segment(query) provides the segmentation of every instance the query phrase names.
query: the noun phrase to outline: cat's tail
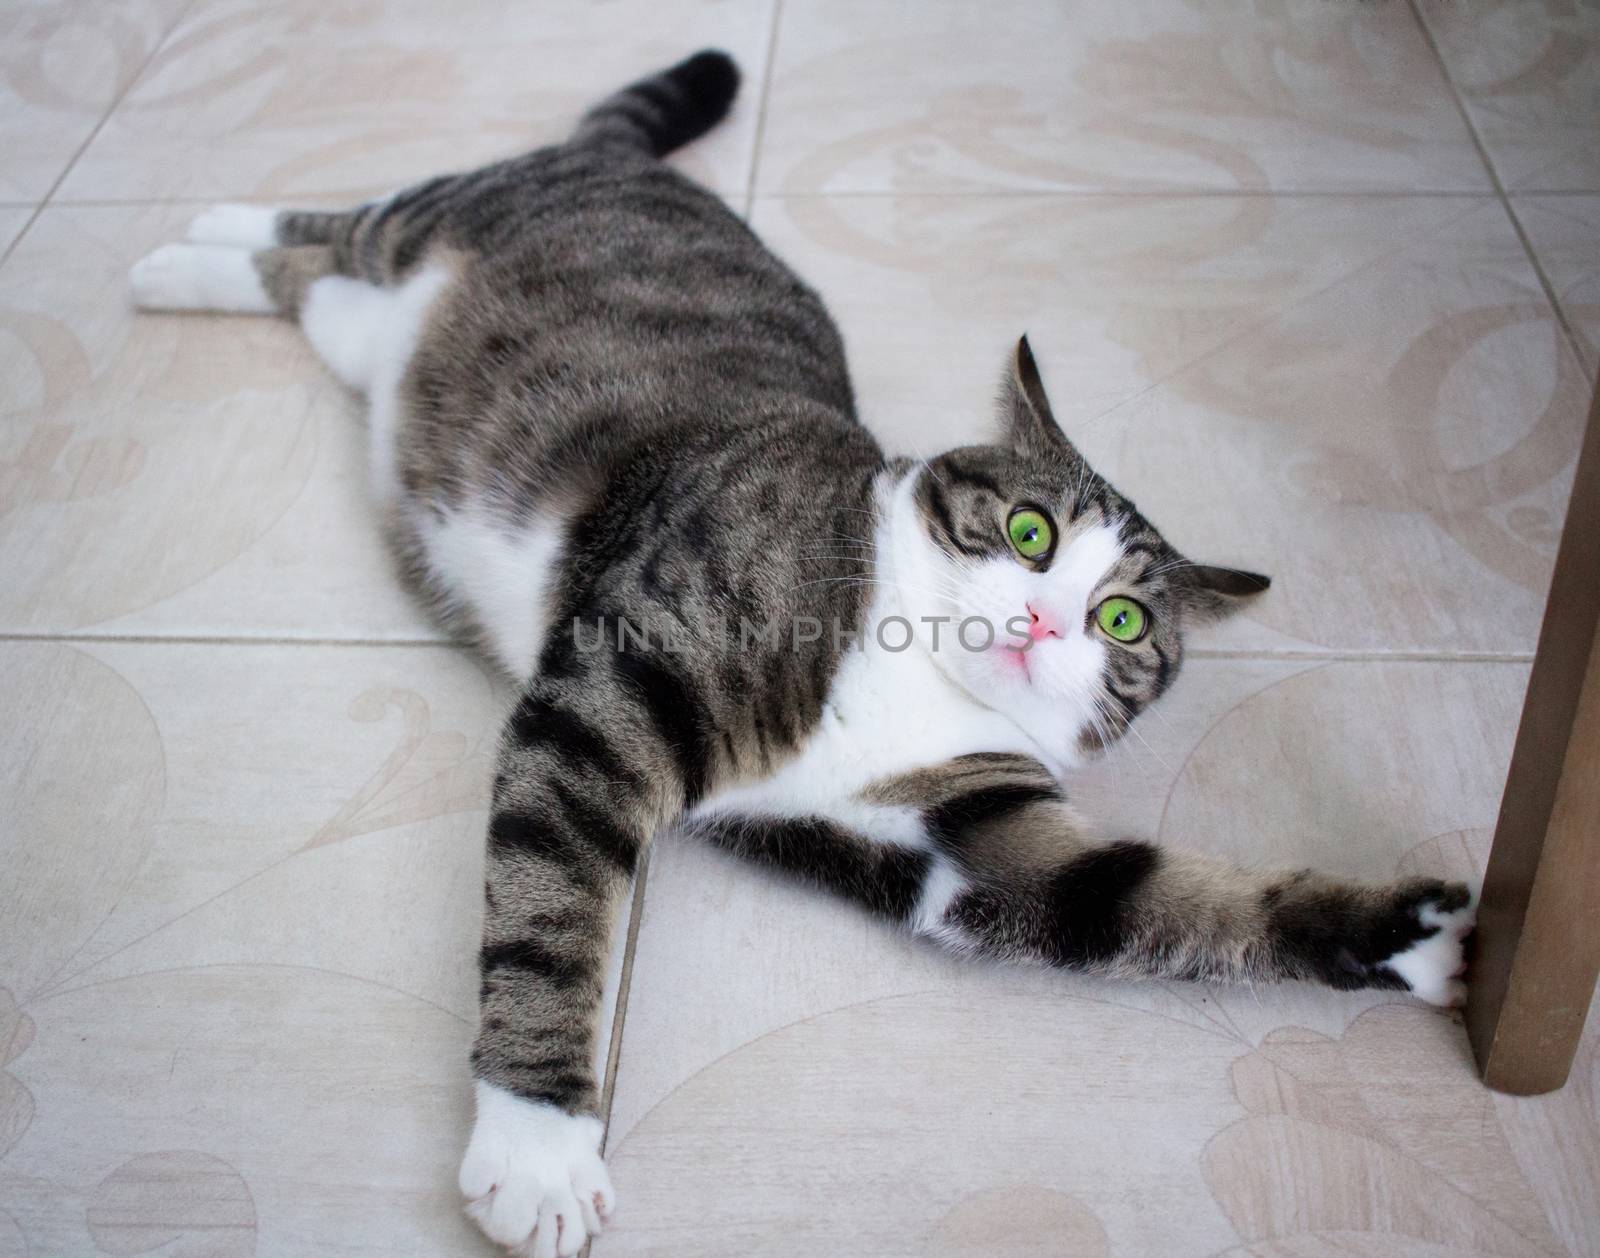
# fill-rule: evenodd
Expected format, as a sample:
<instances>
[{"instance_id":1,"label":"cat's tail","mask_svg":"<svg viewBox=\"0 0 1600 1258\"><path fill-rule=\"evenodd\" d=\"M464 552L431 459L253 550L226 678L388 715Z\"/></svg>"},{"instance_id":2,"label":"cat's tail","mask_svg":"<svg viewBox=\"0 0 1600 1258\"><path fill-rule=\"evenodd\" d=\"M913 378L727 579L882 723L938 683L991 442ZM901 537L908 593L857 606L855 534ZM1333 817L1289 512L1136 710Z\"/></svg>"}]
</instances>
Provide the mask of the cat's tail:
<instances>
[{"instance_id":1,"label":"cat's tail","mask_svg":"<svg viewBox=\"0 0 1600 1258\"><path fill-rule=\"evenodd\" d=\"M643 79L606 98L586 114L573 136L573 144L604 143L623 145L661 157L704 134L726 116L739 87L740 74L732 58L722 51L704 50L663 71Z\"/></svg>"}]
</instances>

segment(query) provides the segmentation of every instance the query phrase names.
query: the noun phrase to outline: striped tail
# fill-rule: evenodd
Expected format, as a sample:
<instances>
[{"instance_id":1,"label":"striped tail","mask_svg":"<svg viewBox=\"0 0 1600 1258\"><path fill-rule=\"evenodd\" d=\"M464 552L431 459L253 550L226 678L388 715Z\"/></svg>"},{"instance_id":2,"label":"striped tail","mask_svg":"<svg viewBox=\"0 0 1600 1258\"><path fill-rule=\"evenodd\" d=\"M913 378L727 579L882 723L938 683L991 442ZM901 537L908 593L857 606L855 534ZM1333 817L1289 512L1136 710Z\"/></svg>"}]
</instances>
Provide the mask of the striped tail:
<instances>
[{"instance_id":1,"label":"striped tail","mask_svg":"<svg viewBox=\"0 0 1600 1258\"><path fill-rule=\"evenodd\" d=\"M740 74L733 60L722 51L705 50L668 69L641 80L605 99L586 114L574 135L573 142L623 144L661 157L704 134L725 117L739 88Z\"/></svg>"}]
</instances>

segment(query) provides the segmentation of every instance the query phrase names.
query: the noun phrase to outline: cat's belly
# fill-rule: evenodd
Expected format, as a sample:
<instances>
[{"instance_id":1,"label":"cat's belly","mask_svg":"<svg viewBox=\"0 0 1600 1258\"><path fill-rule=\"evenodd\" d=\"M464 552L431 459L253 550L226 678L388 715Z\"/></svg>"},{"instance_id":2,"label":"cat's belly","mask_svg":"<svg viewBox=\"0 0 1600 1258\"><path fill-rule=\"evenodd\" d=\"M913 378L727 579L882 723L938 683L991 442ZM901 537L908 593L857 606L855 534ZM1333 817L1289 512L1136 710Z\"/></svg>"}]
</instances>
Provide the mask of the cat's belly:
<instances>
[{"instance_id":1,"label":"cat's belly","mask_svg":"<svg viewBox=\"0 0 1600 1258\"><path fill-rule=\"evenodd\" d=\"M407 495L397 463L410 421L405 380L438 306L453 292L457 272L444 260L425 263L401 285L387 289L342 276L327 276L314 283L301 320L309 338L341 379L368 394L371 468L374 498L401 511L427 569L427 585L443 594L452 611L470 619L492 657L511 675L525 679L533 670L548 623L548 587L561 550L562 526L557 518L538 514L514 522L468 496L460 506L442 507Z\"/></svg>"}]
</instances>

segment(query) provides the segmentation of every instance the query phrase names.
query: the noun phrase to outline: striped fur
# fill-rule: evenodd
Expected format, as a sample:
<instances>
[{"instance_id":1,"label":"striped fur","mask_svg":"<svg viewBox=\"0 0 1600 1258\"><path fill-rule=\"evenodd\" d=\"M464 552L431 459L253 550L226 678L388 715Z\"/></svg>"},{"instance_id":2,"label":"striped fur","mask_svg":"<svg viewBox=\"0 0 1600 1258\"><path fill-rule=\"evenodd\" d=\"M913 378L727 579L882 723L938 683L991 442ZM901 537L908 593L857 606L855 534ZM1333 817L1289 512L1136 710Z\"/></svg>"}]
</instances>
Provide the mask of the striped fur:
<instances>
[{"instance_id":1,"label":"striped fur","mask_svg":"<svg viewBox=\"0 0 1600 1258\"><path fill-rule=\"evenodd\" d=\"M802 879L957 951L1109 973L1212 979L1307 978L1337 986L1409 987L1433 1000L1454 998L1467 891L1428 880L1361 888L1303 873L1255 874L1136 841L1097 843L1066 805L1063 775L1114 740L1176 680L1187 626L1235 610L1268 586L1264 576L1190 562L1084 460L1056 424L1026 340L1003 378L1000 441L947 452L924 464L888 459L857 419L840 337L820 301L722 203L657 161L726 114L739 80L731 60L709 51L622 90L587 113L569 142L464 174L438 177L344 213L218 207L134 269L135 297L152 308L274 309L298 319L315 349L370 402L374 491L403 574L443 621L519 679L523 692L502 733L489 830L478 1033L472 1055L480 1111L459 1180L475 1219L503 1244L571 1255L598 1229L612 1196L598 1153L596 1031L611 924L652 835L678 822L720 848ZM1148 630L1117 640L1096 617L1107 598L1135 601ZM1025 556L1007 529L1021 508L1047 523L1052 544ZM955 639L973 624L989 624L992 640L974 649ZM877 635L896 619L907 635L898 647Z\"/></svg>"},{"instance_id":2,"label":"striped fur","mask_svg":"<svg viewBox=\"0 0 1600 1258\"><path fill-rule=\"evenodd\" d=\"M664 73L641 80L610 97L586 114L574 137L574 144L614 144L643 150L656 157L664 156L708 131L725 117L740 84L737 68L725 55L702 51Z\"/></svg>"},{"instance_id":3,"label":"striped fur","mask_svg":"<svg viewBox=\"0 0 1600 1258\"><path fill-rule=\"evenodd\" d=\"M1460 912L1468 903L1467 889L1422 877L1384 886L1342 883L1307 872L1242 870L1192 853L1170 852L1137 840L1095 842L1066 804L1059 782L1043 764L1023 754L974 754L872 783L860 795L867 804L916 808L922 827L917 840L886 843L871 833L823 816L775 816L739 811L709 813L693 821L691 831L716 846L849 900L892 923L913 929L963 953L1131 977L1229 982L1318 981L1337 988L1408 986L1391 961L1434 933L1426 914ZM919 918L940 859L954 868L934 912Z\"/></svg>"}]
</instances>

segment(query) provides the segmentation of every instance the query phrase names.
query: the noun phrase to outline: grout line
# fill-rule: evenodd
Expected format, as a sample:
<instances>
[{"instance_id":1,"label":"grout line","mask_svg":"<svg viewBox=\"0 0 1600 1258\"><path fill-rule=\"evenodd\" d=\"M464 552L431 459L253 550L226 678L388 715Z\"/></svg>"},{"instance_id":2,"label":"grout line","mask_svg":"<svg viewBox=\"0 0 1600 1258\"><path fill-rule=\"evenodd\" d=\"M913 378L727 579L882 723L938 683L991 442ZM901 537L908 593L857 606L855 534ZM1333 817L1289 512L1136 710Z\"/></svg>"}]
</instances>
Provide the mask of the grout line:
<instances>
[{"instance_id":1,"label":"grout line","mask_svg":"<svg viewBox=\"0 0 1600 1258\"><path fill-rule=\"evenodd\" d=\"M1031 189L999 188L990 190L964 191L929 189L925 190L851 189L811 192L771 192L755 194L754 200L907 199L973 199L1117 199L1264 198L1280 200L1317 199L1411 200L1416 199L1492 199L1490 189L1429 190L1331 189L1275 190L1269 189L1187 187L1175 185L1167 188L1077 188Z\"/></svg>"},{"instance_id":2,"label":"grout line","mask_svg":"<svg viewBox=\"0 0 1600 1258\"><path fill-rule=\"evenodd\" d=\"M1187 659L1335 662L1345 661L1374 663L1401 662L1480 663L1530 663L1534 657L1533 652L1451 651L1404 650L1377 651L1321 649L1269 649L1187 648L1184 653Z\"/></svg>"},{"instance_id":3,"label":"grout line","mask_svg":"<svg viewBox=\"0 0 1600 1258\"><path fill-rule=\"evenodd\" d=\"M112 115L128 96L177 28L186 19L198 0L190 0L181 9L153 43L149 54L110 103L87 136L74 151L57 177L34 207L32 213L13 239L0 254L0 267L6 262L40 216L43 210L52 204L56 193L83 154L98 136Z\"/></svg>"},{"instance_id":4,"label":"grout line","mask_svg":"<svg viewBox=\"0 0 1600 1258\"><path fill-rule=\"evenodd\" d=\"M623 1035L639 931L644 909L645 889L648 876L651 851L646 846L635 880L617 1000L614 1008L606 1068L601 1097L603 1131L601 1149L603 1155L609 1142L611 1114L617 1074L619 1069Z\"/></svg>"},{"instance_id":5,"label":"grout line","mask_svg":"<svg viewBox=\"0 0 1600 1258\"><path fill-rule=\"evenodd\" d=\"M256 635L138 634L68 632L64 633L0 631L0 643L12 642L21 643L121 644L171 646L194 645L231 646L373 647L431 647L466 650L465 645L445 638L345 638Z\"/></svg>"},{"instance_id":6,"label":"grout line","mask_svg":"<svg viewBox=\"0 0 1600 1258\"><path fill-rule=\"evenodd\" d=\"M211 646L241 647L434 648L455 651L470 651L466 645L444 638L350 638L226 635L54 633L0 631L0 643L60 643L84 645ZM1191 647L1185 651L1187 659L1228 659L1391 662L1420 661L1467 663L1524 663L1533 660L1533 651L1454 651L1446 649L1380 650L1325 648L1217 648Z\"/></svg>"},{"instance_id":7,"label":"grout line","mask_svg":"<svg viewBox=\"0 0 1600 1258\"><path fill-rule=\"evenodd\" d=\"M365 193L312 192L274 195L250 192L232 193L224 192L210 195L126 197L108 196L82 197L57 197L51 205L63 208L111 208L185 206L214 206L222 202L265 206L271 208L283 207L288 200L295 208L340 210L378 193L369 191Z\"/></svg>"},{"instance_id":8,"label":"grout line","mask_svg":"<svg viewBox=\"0 0 1600 1258\"><path fill-rule=\"evenodd\" d=\"M1406 0L1426 43L1433 54L1460 116L1479 155L1494 190L1509 220L1572 352L1580 363L1585 361L1582 341L1571 324L1552 284L1515 210L1446 61L1415 0Z\"/></svg>"},{"instance_id":9,"label":"grout line","mask_svg":"<svg viewBox=\"0 0 1600 1258\"><path fill-rule=\"evenodd\" d=\"M820 192L755 192L749 179L743 194L747 204L756 201L773 201L901 199L905 200L1114 199L1267 198L1286 200L1341 199L1346 200L1493 199L1492 189L1430 190L1325 189L1286 191L1232 188L1175 187L1163 189L1011 189L999 188L987 191L923 190L844 190ZM79 208L115 208L161 206L214 205L221 201L280 206L284 197L249 193L222 193L204 196L55 198L52 206ZM297 202L314 209L321 203L331 207L348 204L350 198L335 194L297 194ZM1600 190L1520 190L1512 196L1600 196ZM34 208L31 202L0 203L0 208L23 209ZM731 193L707 183L708 190L727 196Z\"/></svg>"},{"instance_id":10,"label":"grout line","mask_svg":"<svg viewBox=\"0 0 1600 1258\"><path fill-rule=\"evenodd\" d=\"M1504 209L1516 235L1524 250L1557 320L1576 359L1581 364L1586 360L1582 339L1570 321L1563 305L1509 197L1502 194Z\"/></svg>"},{"instance_id":11,"label":"grout line","mask_svg":"<svg viewBox=\"0 0 1600 1258\"><path fill-rule=\"evenodd\" d=\"M113 196L57 198L52 205L76 208L112 208L166 206L213 206L221 202L259 205L275 208L285 205L285 196L255 193L222 193L201 196L180 196L120 197ZM337 210L359 201L364 194L350 193L309 192L292 194L294 208ZM712 192L717 190L706 185Z\"/></svg>"},{"instance_id":12,"label":"grout line","mask_svg":"<svg viewBox=\"0 0 1600 1258\"><path fill-rule=\"evenodd\" d=\"M745 191L744 219L748 222L752 213L772 82L776 61L776 54L782 15L783 0L773 0L773 13L766 52L761 94L759 101L749 169Z\"/></svg>"}]
</instances>

